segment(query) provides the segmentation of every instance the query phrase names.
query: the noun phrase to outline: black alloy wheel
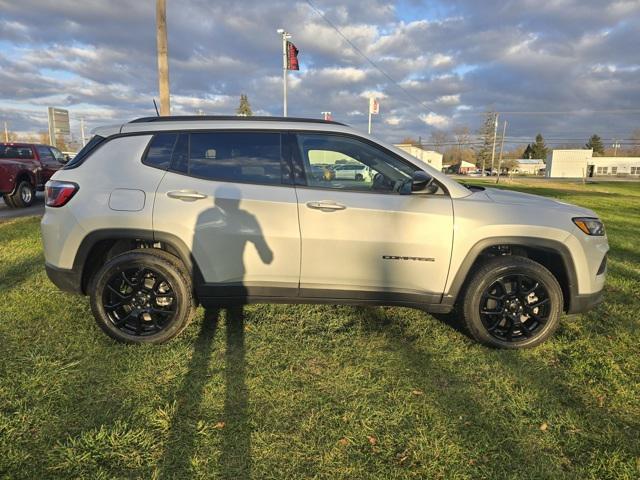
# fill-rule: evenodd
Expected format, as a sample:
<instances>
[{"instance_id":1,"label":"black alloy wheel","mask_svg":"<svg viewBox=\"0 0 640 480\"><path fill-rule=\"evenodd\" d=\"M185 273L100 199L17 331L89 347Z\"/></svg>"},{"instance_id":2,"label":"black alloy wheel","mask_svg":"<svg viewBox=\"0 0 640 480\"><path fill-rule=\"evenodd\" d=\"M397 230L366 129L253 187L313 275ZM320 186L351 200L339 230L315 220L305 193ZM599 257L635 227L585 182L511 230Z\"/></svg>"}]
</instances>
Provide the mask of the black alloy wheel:
<instances>
[{"instance_id":1,"label":"black alloy wheel","mask_svg":"<svg viewBox=\"0 0 640 480\"><path fill-rule=\"evenodd\" d=\"M196 303L193 293L191 278L183 262L177 257L165 251L154 248L142 248L117 255L110 259L92 276L87 292L90 296L92 312L99 327L109 336L121 342L130 343L163 343L177 336L189 323L195 314Z\"/></svg>"},{"instance_id":2,"label":"black alloy wheel","mask_svg":"<svg viewBox=\"0 0 640 480\"><path fill-rule=\"evenodd\" d=\"M464 328L474 339L488 346L499 348L516 349L533 347L543 342L552 335L559 325L564 303L562 289L556 277L544 266L528 258L515 255L504 255L486 259L474 269L467 280L457 308Z\"/></svg>"},{"instance_id":3,"label":"black alloy wheel","mask_svg":"<svg viewBox=\"0 0 640 480\"><path fill-rule=\"evenodd\" d=\"M170 324L176 314L176 295L168 279L155 269L146 267L127 269L114 273L107 282L103 295L103 306L108 318L116 328L130 335L143 336L156 334Z\"/></svg>"},{"instance_id":4,"label":"black alloy wheel","mask_svg":"<svg viewBox=\"0 0 640 480\"><path fill-rule=\"evenodd\" d=\"M512 274L498 278L486 288L481 298L479 311L482 322L488 332L498 340L510 342L519 342L535 336L542 328L549 319L550 311L550 302L549 293L545 285L539 280L523 274Z\"/></svg>"}]
</instances>

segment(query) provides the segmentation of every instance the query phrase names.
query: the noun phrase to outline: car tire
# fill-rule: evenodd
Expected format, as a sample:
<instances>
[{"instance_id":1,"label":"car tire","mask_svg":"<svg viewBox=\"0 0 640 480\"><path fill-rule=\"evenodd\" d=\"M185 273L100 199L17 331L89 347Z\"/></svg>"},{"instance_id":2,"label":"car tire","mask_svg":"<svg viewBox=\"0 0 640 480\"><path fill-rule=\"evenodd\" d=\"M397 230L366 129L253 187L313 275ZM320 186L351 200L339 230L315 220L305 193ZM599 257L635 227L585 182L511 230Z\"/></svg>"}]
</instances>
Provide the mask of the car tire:
<instances>
[{"instance_id":1,"label":"car tire","mask_svg":"<svg viewBox=\"0 0 640 480\"><path fill-rule=\"evenodd\" d=\"M164 343L180 334L193 318L196 306L190 276L181 260L167 252L157 249L140 249L118 255L106 262L91 279L89 287L91 308L98 326L108 335L118 341L125 343Z\"/></svg>"},{"instance_id":2,"label":"car tire","mask_svg":"<svg viewBox=\"0 0 640 480\"><path fill-rule=\"evenodd\" d=\"M12 209L16 207L15 206L11 197L9 194L5 194L4 196L3 194L3 199L7 207Z\"/></svg>"},{"instance_id":3,"label":"car tire","mask_svg":"<svg viewBox=\"0 0 640 480\"><path fill-rule=\"evenodd\" d=\"M27 181L21 181L17 186L15 191L10 197L11 203L14 208L25 208L30 206L34 204L35 198L35 189L31 183Z\"/></svg>"},{"instance_id":4,"label":"car tire","mask_svg":"<svg viewBox=\"0 0 640 480\"><path fill-rule=\"evenodd\" d=\"M469 277L464 291L460 319L465 329L474 339L487 346L510 349L530 348L539 345L552 335L558 327L563 308L563 293L558 281L550 271L540 264L524 257L509 255L493 258L483 263Z\"/></svg>"}]
</instances>

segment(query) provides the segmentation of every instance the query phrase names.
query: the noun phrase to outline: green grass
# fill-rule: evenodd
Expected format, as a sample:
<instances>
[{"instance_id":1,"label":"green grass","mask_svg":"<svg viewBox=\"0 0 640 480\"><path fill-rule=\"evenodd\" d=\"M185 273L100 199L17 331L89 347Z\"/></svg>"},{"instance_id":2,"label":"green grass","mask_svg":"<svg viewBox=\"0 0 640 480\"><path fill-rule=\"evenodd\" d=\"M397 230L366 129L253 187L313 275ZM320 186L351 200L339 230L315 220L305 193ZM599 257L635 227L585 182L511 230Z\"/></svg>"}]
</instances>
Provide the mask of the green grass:
<instances>
[{"instance_id":1,"label":"green grass","mask_svg":"<svg viewBox=\"0 0 640 480\"><path fill-rule=\"evenodd\" d=\"M420 311L400 308L265 305L206 313L200 311L195 322L176 340L164 346L125 346L112 342L95 325L86 299L59 292L45 277L37 218L0 222L0 478L390 478L594 478L638 478L640 474L640 185L619 183L584 185L515 182L504 186L557 197L595 209L605 220L612 248L605 304L583 316L565 317L555 337L536 349L520 352L496 351L479 346L449 326Z\"/></svg>"}]
</instances>

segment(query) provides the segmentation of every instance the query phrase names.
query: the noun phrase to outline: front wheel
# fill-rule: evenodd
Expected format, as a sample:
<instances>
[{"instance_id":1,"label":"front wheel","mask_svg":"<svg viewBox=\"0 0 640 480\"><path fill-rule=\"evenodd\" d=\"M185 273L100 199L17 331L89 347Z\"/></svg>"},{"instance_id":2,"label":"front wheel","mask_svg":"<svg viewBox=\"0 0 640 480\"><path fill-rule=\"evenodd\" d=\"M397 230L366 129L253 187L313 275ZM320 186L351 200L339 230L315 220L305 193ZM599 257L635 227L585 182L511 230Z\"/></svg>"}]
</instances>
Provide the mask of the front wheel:
<instances>
[{"instance_id":1,"label":"front wheel","mask_svg":"<svg viewBox=\"0 0 640 480\"><path fill-rule=\"evenodd\" d=\"M163 343L178 335L189 323L195 312L195 307L190 279L183 264L178 258L163 251L151 249L145 249L124 253L109 260L94 276L89 287L92 311L99 327L108 335L121 342L130 343Z\"/></svg>"},{"instance_id":2,"label":"front wheel","mask_svg":"<svg viewBox=\"0 0 640 480\"><path fill-rule=\"evenodd\" d=\"M551 336L558 326L563 306L563 297L561 287L552 273L540 264L524 257L512 256L502 256L491 259L474 272L468 281L463 299L462 320L469 333L478 341L488 346L511 349L532 347L541 343Z\"/></svg>"}]
</instances>

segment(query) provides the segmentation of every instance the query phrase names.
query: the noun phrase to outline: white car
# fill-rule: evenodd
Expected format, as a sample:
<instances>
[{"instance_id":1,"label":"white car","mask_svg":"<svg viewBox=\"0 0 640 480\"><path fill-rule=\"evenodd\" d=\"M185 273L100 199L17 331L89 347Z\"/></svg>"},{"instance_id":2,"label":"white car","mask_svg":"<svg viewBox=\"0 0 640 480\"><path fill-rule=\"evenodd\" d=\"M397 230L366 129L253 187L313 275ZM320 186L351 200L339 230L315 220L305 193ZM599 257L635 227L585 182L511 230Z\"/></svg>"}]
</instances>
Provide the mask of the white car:
<instances>
[{"instance_id":1,"label":"white car","mask_svg":"<svg viewBox=\"0 0 640 480\"><path fill-rule=\"evenodd\" d=\"M208 308L253 302L403 305L441 313L456 311L470 335L484 344L508 349L535 346L554 333L563 311L571 313L587 311L600 301L606 274L608 244L602 223L592 211L547 198L480 187L466 187L405 152L334 122L274 117L195 117L147 117L124 124L99 128L87 146L48 181L42 229L47 274L61 289L89 295L93 314L101 329L118 341L159 343L175 337L189 322L198 303ZM348 172L350 180L367 169L372 173L371 182L331 181L313 174L311 159L335 157L354 158L366 167Z\"/></svg>"},{"instance_id":2,"label":"white car","mask_svg":"<svg viewBox=\"0 0 640 480\"><path fill-rule=\"evenodd\" d=\"M364 165L350 164L345 164L343 165L337 165L332 168L335 176L334 178L338 180L353 180L358 181L371 180L371 176L370 169Z\"/></svg>"}]
</instances>

